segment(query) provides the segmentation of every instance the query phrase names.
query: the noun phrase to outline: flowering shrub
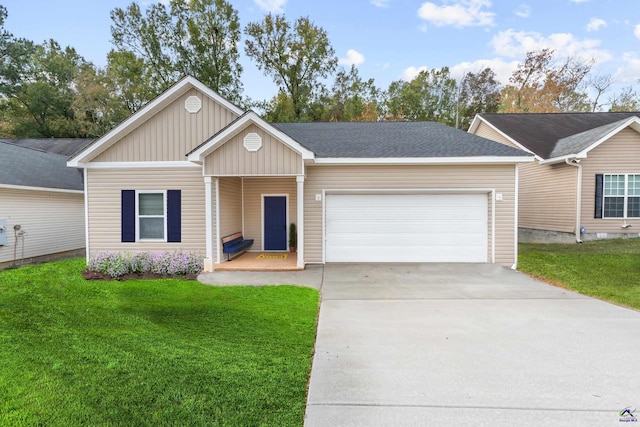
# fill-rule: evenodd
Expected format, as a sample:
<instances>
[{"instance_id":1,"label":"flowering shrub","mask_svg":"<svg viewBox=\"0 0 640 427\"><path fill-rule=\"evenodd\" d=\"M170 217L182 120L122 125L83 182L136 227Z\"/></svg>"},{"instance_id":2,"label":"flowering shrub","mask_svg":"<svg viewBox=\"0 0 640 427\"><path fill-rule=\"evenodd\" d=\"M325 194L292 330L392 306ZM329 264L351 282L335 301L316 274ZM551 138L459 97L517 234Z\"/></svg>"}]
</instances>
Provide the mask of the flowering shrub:
<instances>
[{"instance_id":1,"label":"flowering shrub","mask_svg":"<svg viewBox=\"0 0 640 427\"><path fill-rule=\"evenodd\" d=\"M141 252L133 254L126 252L99 252L91 256L87 268L91 270L106 274L114 278L127 274L134 273L145 273L149 272L164 275L177 275L198 274L203 268L203 257L196 253L177 250L173 252L169 251L161 252Z\"/></svg>"}]
</instances>

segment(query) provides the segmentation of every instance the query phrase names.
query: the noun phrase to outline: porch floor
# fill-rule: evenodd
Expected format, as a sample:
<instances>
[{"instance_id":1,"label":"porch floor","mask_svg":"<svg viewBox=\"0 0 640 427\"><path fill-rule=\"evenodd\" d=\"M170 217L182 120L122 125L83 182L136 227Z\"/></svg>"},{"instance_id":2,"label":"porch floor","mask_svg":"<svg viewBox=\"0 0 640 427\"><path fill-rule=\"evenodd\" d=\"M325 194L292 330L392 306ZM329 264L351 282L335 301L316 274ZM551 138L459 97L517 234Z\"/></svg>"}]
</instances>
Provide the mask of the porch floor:
<instances>
[{"instance_id":1,"label":"porch floor","mask_svg":"<svg viewBox=\"0 0 640 427\"><path fill-rule=\"evenodd\" d=\"M215 264L214 271L295 271L304 269L297 267L297 253L285 252L246 252L235 257L230 261L224 262L219 264Z\"/></svg>"}]
</instances>

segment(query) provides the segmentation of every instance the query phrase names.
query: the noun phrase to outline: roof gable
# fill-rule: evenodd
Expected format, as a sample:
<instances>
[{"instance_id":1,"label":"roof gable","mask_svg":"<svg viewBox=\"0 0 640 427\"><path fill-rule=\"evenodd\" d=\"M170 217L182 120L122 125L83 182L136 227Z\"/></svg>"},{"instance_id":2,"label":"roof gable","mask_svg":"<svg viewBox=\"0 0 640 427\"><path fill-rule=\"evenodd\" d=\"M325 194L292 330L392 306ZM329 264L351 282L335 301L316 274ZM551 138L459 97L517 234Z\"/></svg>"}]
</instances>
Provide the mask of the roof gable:
<instances>
[{"instance_id":1,"label":"roof gable","mask_svg":"<svg viewBox=\"0 0 640 427\"><path fill-rule=\"evenodd\" d=\"M615 128L615 123L621 122L632 117L640 117L640 112L612 112L610 113L557 113L479 114L481 118L502 133L543 159L548 159L571 154L576 154L593 144L593 138L602 132L606 133L606 126L611 125ZM579 134L588 138L585 143L580 143Z\"/></svg>"},{"instance_id":2,"label":"roof gable","mask_svg":"<svg viewBox=\"0 0 640 427\"><path fill-rule=\"evenodd\" d=\"M82 167L84 163L88 162L105 151L110 147L135 129L147 123L153 116L189 91L194 88L198 91L204 94L236 115L243 114L242 110L194 78L189 76L184 78L168 89L131 116L88 147L74 156L69 161L69 166L76 167Z\"/></svg>"},{"instance_id":3,"label":"roof gable","mask_svg":"<svg viewBox=\"0 0 640 427\"><path fill-rule=\"evenodd\" d=\"M277 128L263 120L259 115L252 111L248 111L226 127L188 154L187 160L200 163L204 161L204 158L217 149L250 125L253 124L277 139L287 147L301 156L303 160L314 159L314 153L303 146L297 141L293 139L288 135L282 132Z\"/></svg>"}]
</instances>

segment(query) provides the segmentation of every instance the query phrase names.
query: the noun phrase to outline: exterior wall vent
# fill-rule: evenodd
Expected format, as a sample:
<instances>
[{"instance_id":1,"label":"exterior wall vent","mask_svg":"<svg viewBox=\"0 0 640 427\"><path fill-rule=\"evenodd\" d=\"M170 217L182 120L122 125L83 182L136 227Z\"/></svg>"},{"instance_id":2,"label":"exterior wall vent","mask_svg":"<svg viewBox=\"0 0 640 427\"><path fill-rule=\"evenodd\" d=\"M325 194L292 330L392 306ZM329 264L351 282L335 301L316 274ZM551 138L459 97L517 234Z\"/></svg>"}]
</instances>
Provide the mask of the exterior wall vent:
<instances>
[{"instance_id":1,"label":"exterior wall vent","mask_svg":"<svg viewBox=\"0 0 640 427\"><path fill-rule=\"evenodd\" d=\"M185 109L190 113L197 113L201 110L202 106L202 104L201 99L196 96L189 96L185 101Z\"/></svg>"},{"instance_id":2,"label":"exterior wall vent","mask_svg":"<svg viewBox=\"0 0 640 427\"><path fill-rule=\"evenodd\" d=\"M262 139L259 134L253 132L248 134L244 137L243 142L244 146L247 151L254 152L258 151L262 146Z\"/></svg>"}]
</instances>

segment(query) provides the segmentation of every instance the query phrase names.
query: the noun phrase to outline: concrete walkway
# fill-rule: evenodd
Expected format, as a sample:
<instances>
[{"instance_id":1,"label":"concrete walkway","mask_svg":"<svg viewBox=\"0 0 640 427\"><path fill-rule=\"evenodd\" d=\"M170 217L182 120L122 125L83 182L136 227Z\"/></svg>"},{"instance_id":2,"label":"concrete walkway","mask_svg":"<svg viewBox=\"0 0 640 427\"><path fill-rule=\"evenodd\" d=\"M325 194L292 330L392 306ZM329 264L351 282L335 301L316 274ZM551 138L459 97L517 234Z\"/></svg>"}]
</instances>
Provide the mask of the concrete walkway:
<instances>
[{"instance_id":1,"label":"concrete walkway","mask_svg":"<svg viewBox=\"0 0 640 427\"><path fill-rule=\"evenodd\" d=\"M353 265L327 264L324 269L321 310L305 420L305 427L330 426L446 426L452 425L523 426L613 426L621 424L620 410L640 408L640 313L544 284L513 271L493 265L448 264L402 265Z\"/></svg>"}]
</instances>

